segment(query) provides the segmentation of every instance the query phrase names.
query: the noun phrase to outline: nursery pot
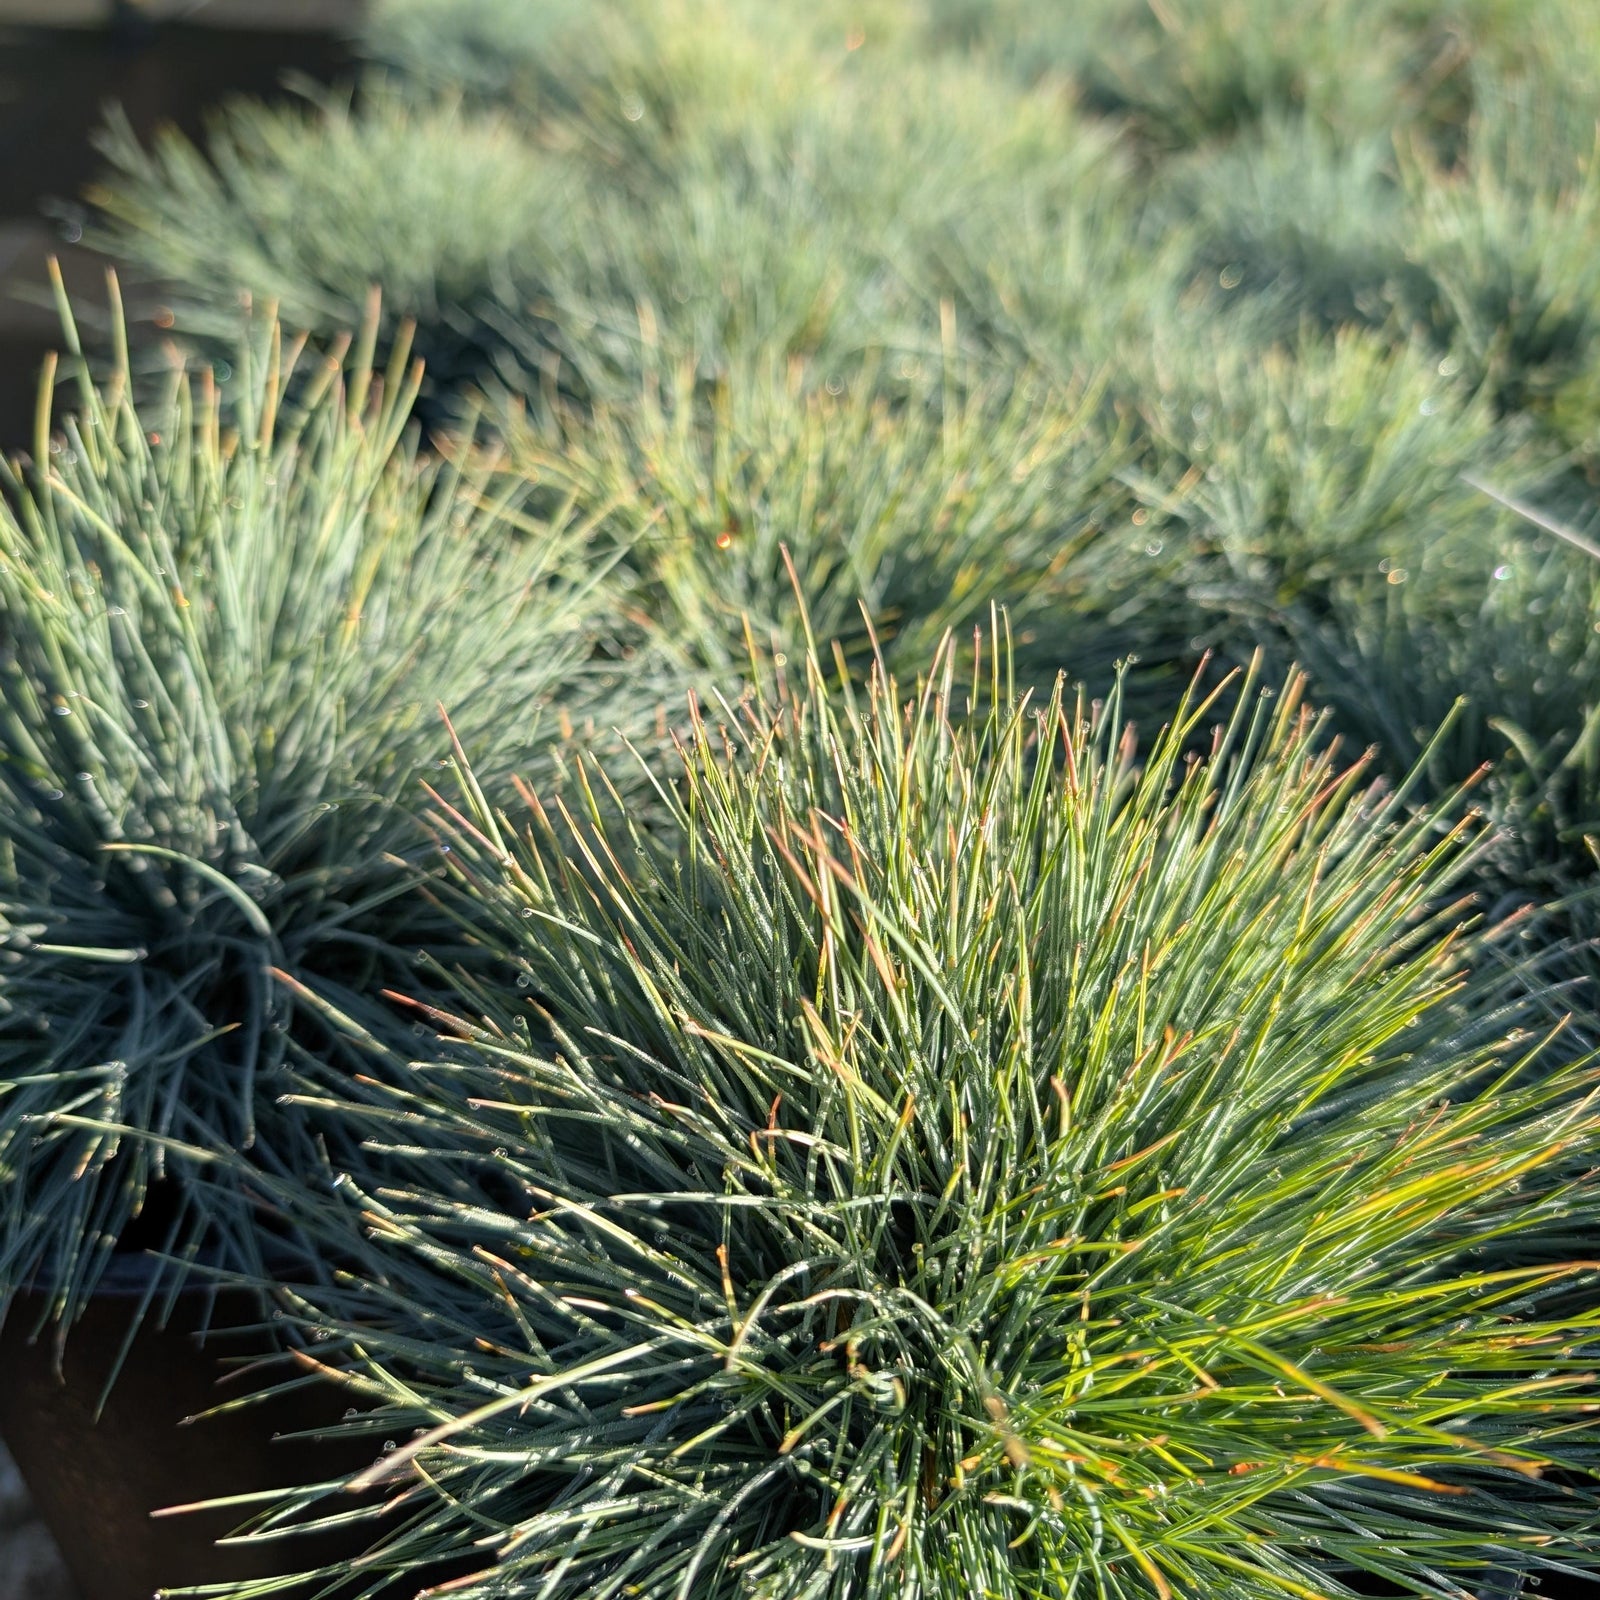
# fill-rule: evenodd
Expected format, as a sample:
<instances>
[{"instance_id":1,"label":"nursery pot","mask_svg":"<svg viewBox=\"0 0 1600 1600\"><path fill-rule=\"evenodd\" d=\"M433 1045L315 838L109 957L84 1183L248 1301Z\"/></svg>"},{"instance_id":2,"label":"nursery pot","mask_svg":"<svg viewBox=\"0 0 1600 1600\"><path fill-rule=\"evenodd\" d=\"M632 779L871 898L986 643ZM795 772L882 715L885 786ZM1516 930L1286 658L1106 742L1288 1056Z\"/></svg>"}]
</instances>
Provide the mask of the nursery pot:
<instances>
[{"instance_id":1,"label":"nursery pot","mask_svg":"<svg viewBox=\"0 0 1600 1600\"><path fill-rule=\"evenodd\" d=\"M151 1270L143 1256L118 1259L67 1339L62 1372L56 1372L53 1328L33 1334L44 1301L38 1293L19 1293L0 1336L0 1438L4 1439L85 1600L150 1600L156 1589L268 1576L358 1555L375 1536L372 1526L260 1545L219 1547L213 1542L234 1532L254 1507L152 1517L161 1508L337 1477L370 1463L373 1448L352 1442L273 1438L327 1425L343 1416L349 1398L333 1384L308 1386L225 1415L184 1422L246 1388L228 1377L243 1357L270 1353L266 1335L241 1331L262 1320L263 1305L254 1291L206 1286L183 1291L162 1327L146 1318L98 1419L95 1409Z\"/></svg>"}]
</instances>

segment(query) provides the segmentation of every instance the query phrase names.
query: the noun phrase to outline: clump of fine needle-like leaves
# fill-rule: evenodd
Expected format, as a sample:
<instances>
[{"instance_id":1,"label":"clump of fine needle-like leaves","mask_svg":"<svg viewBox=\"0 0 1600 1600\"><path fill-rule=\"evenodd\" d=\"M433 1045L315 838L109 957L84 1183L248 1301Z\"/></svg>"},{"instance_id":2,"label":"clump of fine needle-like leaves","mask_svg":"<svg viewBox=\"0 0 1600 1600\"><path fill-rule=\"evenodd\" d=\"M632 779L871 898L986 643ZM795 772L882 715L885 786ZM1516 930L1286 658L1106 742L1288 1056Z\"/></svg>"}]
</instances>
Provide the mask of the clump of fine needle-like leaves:
<instances>
[{"instance_id":1,"label":"clump of fine needle-like leaves","mask_svg":"<svg viewBox=\"0 0 1600 1600\"><path fill-rule=\"evenodd\" d=\"M1594 1069L1548 1062L1472 976L1471 904L1455 897L1474 824L1412 811L1330 750L1296 683L1183 701L1143 751L1117 705L1014 702L1004 654L964 688L945 654L920 692L830 687L818 665L695 718L665 840L613 822L599 783L575 813L530 789L509 816L469 776L461 809L441 814L464 922L522 974L504 989L465 979L439 1044L401 1087L329 1111L366 1137L369 1177L295 1204L361 1271L288 1298L314 1364L336 1371L374 1408L347 1426L390 1443L350 1488L388 1487L398 1514L357 1569L370 1583L449 1572L451 1595L720 1600L1214 1597L1465 1596L1491 1568L1595 1570L1592 1259ZM350 1505L335 1485L285 1496L258 1531Z\"/></svg>"},{"instance_id":2,"label":"clump of fine needle-like leaves","mask_svg":"<svg viewBox=\"0 0 1600 1600\"><path fill-rule=\"evenodd\" d=\"M229 386L175 372L166 399L135 408L125 354L103 390L80 371L77 412L52 425L47 372L33 458L4 466L0 514L0 1315L19 1285L38 1284L65 1329L123 1238L179 1256L204 1247L252 1263L263 1246L244 1209L214 1191L202 1205L184 1180L192 1156L246 1149L265 1172L310 1174L317 1165L308 1132L276 1107L290 1045L321 1046L323 1010L351 1008L381 1027L380 987L413 970L431 913L411 889L424 836L406 814L422 772L449 757L436 706L447 698L472 749L490 726L540 767L541 710L564 691L577 711L602 695L607 594L576 533L523 518L519 484L464 451L450 467L423 456L406 422L418 379L400 351L387 375L371 366L371 328L351 358L304 362L270 325L244 338Z\"/></svg>"},{"instance_id":3,"label":"clump of fine needle-like leaves","mask_svg":"<svg viewBox=\"0 0 1600 1600\"><path fill-rule=\"evenodd\" d=\"M723 682L747 660L746 637L779 654L803 648L803 624L842 647L859 667L880 647L893 660L926 661L944 631L980 621L997 599L1008 606L1047 681L1065 662L1109 676L1118 638L1103 618L1114 596L1135 614L1144 602L1161 548L1127 520L1135 502L1119 476L1130 460L1129 428L1110 415L1100 385L1052 386L1028 372L1001 383L965 383L963 374L906 360L878 365L830 386L815 369L793 361L780 370L740 370L702 396L687 368L624 405L595 406L540 429L515 418L507 439L516 467L616 541L640 576L640 599L677 642Z\"/></svg>"}]
</instances>

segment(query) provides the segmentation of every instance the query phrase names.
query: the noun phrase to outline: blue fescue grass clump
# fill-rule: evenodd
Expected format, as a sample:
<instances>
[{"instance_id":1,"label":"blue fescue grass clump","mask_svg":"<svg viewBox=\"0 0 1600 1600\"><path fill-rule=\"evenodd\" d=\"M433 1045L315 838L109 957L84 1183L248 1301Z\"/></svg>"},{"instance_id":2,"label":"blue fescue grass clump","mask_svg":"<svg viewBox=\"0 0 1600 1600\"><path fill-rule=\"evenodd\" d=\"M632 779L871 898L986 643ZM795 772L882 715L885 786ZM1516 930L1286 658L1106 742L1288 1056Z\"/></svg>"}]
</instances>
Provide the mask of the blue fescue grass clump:
<instances>
[{"instance_id":1,"label":"blue fescue grass clump","mask_svg":"<svg viewBox=\"0 0 1600 1600\"><path fill-rule=\"evenodd\" d=\"M242 287L325 335L353 322L374 282L395 318L412 317L441 390L496 384L531 398L549 389L582 400L631 394L660 351L713 372L774 351L846 365L868 353L937 350L944 236L980 206L1025 207L1044 218L1087 207L1086 180L1111 162L1107 138L1086 127L1056 86L1023 92L980 66L863 47L844 23L813 51L804 28L774 25L732 0L696 0L684 7L646 7L625 26L605 7L596 26L661 39L626 71L598 46L590 64L606 82L576 104L476 96L428 77L367 79L357 98L288 108L230 107L201 147L170 133L145 150L122 128L104 141L113 172L99 193L101 242L170 287L181 331L212 337Z\"/></svg>"},{"instance_id":2,"label":"blue fescue grass clump","mask_svg":"<svg viewBox=\"0 0 1600 1600\"><path fill-rule=\"evenodd\" d=\"M344 1381L366 1409L348 1428L385 1446L349 1488L384 1488L400 1516L358 1567L370 1595L394 1575L450 1574L450 1594L708 1600L734 1597L1354 1595L1391 1582L1410 1595L1459 1597L1496 1564L1548 1574L1594 1571L1592 1213L1595 1068L1548 1061L1498 986L1474 977L1473 907L1459 893L1478 827L1405 802L1330 749L1297 681L1185 699L1143 746L1111 702L1013 700L1004 647L964 682L946 650L917 692L831 680L815 656L694 717L656 834L617 816L598 768L573 807L528 788L504 811L472 777L439 815L459 915L519 976L498 984L466 981L404 1083L322 1111L366 1138L364 1176L289 1203L353 1265L336 1288L284 1293L309 1366ZM347 1510L336 1484L285 1494L261 1527Z\"/></svg>"},{"instance_id":3,"label":"blue fescue grass clump","mask_svg":"<svg viewBox=\"0 0 1600 1600\"><path fill-rule=\"evenodd\" d=\"M1132 5L1120 0L1096 0L1068 9L1043 0L934 0L926 7L934 40L987 51L1025 80L1052 74L1071 75L1092 107L1127 122L1140 140L1162 151L1188 148L1230 135L1276 112L1296 112L1348 131L1371 129L1418 108L1412 82L1411 42L1394 0L1231 0L1221 3Z\"/></svg>"},{"instance_id":4,"label":"blue fescue grass clump","mask_svg":"<svg viewBox=\"0 0 1600 1600\"><path fill-rule=\"evenodd\" d=\"M415 349L427 362L430 391L455 386L507 360L503 341L491 333L497 315L548 280L568 241L554 223L570 205L575 177L559 157L530 149L517 124L499 111L445 100L420 108L375 86L356 108L331 93L291 106L234 105L214 130L204 155L175 132L166 132L146 151L120 120L107 131L104 146L122 181L104 197L113 240L142 226L165 240L153 265L170 283L186 331L226 345L234 337L240 293L276 308L289 327L331 338L361 322L372 286L381 285L385 340L408 322L416 326ZM530 308L526 344L536 353L550 344Z\"/></svg>"},{"instance_id":5,"label":"blue fescue grass clump","mask_svg":"<svg viewBox=\"0 0 1600 1600\"><path fill-rule=\"evenodd\" d=\"M1032 373L1007 381L972 374L962 363L900 356L854 372L846 382L809 362L744 368L707 387L687 365L628 401L565 414L549 429L518 418L507 435L510 460L621 551L638 575L641 600L680 647L724 680L747 663L750 638L765 652L801 652L806 611L819 636L839 643L860 668L881 648L894 660L925 660L947 628L965 633L984 620L994 595L1014 595L1013 622L1031 644L1048 635L1053 658L1062 613L1096 617L1079 642L1078 668L1109 680L1116 653L1102 617L1119 600L1136 614L1150 573L1161 570L1160 550L1132 520L1138 505L1122 476L1135 457L1131 429L1107 403L1103 384L1055 385ZM1130 649L1138 630L1124 627L1120 641Z\"/></svg>"},{"instance_id":6,"label":"blue fescue grass clump","mask_svg":"<svg viewBox=\"0 0 1600 1600\"><path fill-rule=\"evenodd\" d=\"M401 353L387 372L371 365L373 326L350 356L304 363L274 324L259 324L241 341L225 389L210 370L173 372L163 401L135 405L125 351L100 389L79 368L75 410L54 420L46 377L33 456L4 468L0 535L0 1233L0 1312L21 1285L40 1287L63 1333L134 1223L142 1244L178 1260L197 1252L258 1265L263 1242L242 1200L199 1204L186 1178L215 1151L247 1151L268 1173L307 1174L320 1164L309 1130L278 1107L290 1048L327 1049L326 1015L351 1011L382 1024L381 987L414 976L414 950L439 937L439 921L419 895L418 780L449 755L437 705L449 700L469 748L491 729L539 766L559 720L604 705L607 642L627 646L603 570L577 530L527 519L520 483L464 450L452 465L422 457L406 421L418 380Z\"/></svg>"}]
</instances>

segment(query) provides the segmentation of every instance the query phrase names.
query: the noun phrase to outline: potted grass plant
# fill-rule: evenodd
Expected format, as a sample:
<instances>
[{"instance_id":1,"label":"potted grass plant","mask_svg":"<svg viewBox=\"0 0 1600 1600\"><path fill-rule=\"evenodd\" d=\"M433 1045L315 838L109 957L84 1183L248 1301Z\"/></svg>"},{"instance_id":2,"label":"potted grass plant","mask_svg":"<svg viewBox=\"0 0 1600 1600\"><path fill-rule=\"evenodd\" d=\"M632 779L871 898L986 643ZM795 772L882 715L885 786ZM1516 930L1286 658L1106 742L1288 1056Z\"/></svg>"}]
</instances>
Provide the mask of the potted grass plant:
<instances>
[{"instance_id":1,"label":"potted grass plant","mask_svg":"<svg viewBox=\"0 0 1600 1600\"><path fill-rule=\"evenodd\" d=\"M373 368L374 320L353 348L314 358L267 321L247 333L229 370L173 371L163 397L136 404L123 346L103 387L92 384L63 301L77 409L56 419L46 372L33 455L5 467L0 511L0 1306L9 1368L0 1421L92 1600L193 1578L144 1518L150 1507L212 1491L243 1446L207 1449L169 1430L197 1401L171 1369L215 1357L143 1355L138 1328L226 1321L187 1275L195 1263L269 1276L294 1237L239 1192L191 1181L216 1151L234 1151L278 1178L314 1180L340 1152L279 1100L302 1072L349 1073L327 1019L351 1013L384 1030L382 988L419 982L418 952L449 955L452 931L419 888L423 836L407 809L423 776L452 758L436 709L448 701L468 749L494 726L542 770L563 718L605 706L626 638L606 572L579 529L524 515L525 486L462 446L447 464L423 451L406 418L420 377L400 346L387 371ZM93 1426L117 1372L147 1374ZM85 1491L104 1512L93 1538L80 1527Z\"/></svg>"},{"instance_id":2,"label":"potted grass plant","mask_svg":"<svg viewBox=\"0 0 1600 1600\"><path fill-rule=\"evenodd\" d=\"M1294 682L1184 700L1143 750L1117 703L1016 702L1004 645L966 682L945 652L917 693L828 682L816 658L694 718L662 834L527 789L508 815L471 776L438 818L463 921L519 971L504 986L468 980L404 1080L329 1110L366 1143L366 1178L286 1198L352 1266L338 1281L285 1294L301 1355L371 1407L344 1425L375 1459L342 1487L317 1481L257 1511L256 1538L285 1518L349 1516L349 1490L384 1489L407 1524L375 1538L358 1571L415 1590L452 1560L451 1595L697 1600L1069 1595L1283 1597L1507 1595L1537 1576L1554 1592L1595 1567L1594 1065L1549 1059L1505 999L1459 887L1478 834L1342 761Z\"/></svg>"}]
</instances>

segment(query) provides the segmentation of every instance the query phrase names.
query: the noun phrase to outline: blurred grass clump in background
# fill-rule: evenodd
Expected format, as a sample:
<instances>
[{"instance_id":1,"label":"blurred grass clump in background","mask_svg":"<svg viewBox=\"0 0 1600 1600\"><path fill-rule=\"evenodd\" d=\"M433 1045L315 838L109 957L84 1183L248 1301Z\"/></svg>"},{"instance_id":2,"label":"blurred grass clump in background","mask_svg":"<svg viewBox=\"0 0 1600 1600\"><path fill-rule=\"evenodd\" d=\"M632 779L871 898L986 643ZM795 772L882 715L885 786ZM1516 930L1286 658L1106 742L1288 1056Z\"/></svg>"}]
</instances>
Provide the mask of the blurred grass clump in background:
<instances>
[{"instance_id":1,"label":"blurred grass clump in background","mask_svg":"<svg viewBox=\"0 0 1600 1600\"><path fill-rule=\"evenodd\" d=\"M738 372L705 391L688 369L628 402L565 415L553 439L527 424L512 426L510 458L627 554L651 605L678 643L717 675L733 673L747 660L752 637L763 651L800 651L803 617L864 670L877 649L895 659L924 660L946 629L969 632L999 593L1014 595L1012 619L1034 644L1063 610L1101 608L1120 593L1136 603L1137 580L1151 561L1121 472L1132 458L1129 429L1108 418L1101 386L1054 387L1040 377L939 386L939 364L904 358L858 369L846 385L801 362ZM1108 681L1117 654L1102 627L1075 641L1079 665Z\"/></svg>"}]
</instances>

